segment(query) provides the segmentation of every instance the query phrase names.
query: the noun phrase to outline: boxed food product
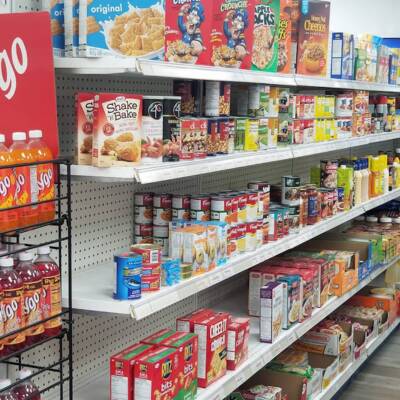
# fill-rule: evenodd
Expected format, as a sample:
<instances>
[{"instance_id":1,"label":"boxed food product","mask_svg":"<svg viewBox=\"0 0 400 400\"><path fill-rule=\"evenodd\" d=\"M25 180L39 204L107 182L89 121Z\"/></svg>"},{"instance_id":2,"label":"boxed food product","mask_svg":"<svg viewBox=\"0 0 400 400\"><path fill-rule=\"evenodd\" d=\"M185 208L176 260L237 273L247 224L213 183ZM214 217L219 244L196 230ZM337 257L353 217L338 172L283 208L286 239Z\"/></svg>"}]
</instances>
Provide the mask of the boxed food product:
<instances>
[{"instance_id":1,"label":"boxed food product","mask_svg":"<svg viewBox=\"0 0 400 400\"><path fill-rule=\"evenodd\" d=\"M227 262L228 246L228 224L224 222L218 221L209 221L206 226L215 226L217 231L217 235L216 258L216 265L219 266L223 265Z\"/></svg>"},{"instance_id":2,"label":"boxed food product","mask_svg":"<svg viewBox=\"0 0 400 400\"><path fill-rule=\"evenodd\" d=\"M158 346L163 344L165 340L166 340L175 334L177 332L170 329L163 329L141 340L141 343Z\"/></svg>"},{"instance_id":3,"label":"boxed food product","mask_svg":"<svg viewBox=\"0 0 400 400\"><path fill-rule=\"evenodd\" d=\"M143 344L135 344L114 355L110 359L110 400L134 400L134 368L136 363L139 358L154 349L155 346Z\"/></svg>"},{"instance_id":4,"label":"boxed food product","mask_svg":"<svg viewBox=\"0 0 400 400\"><path fill-rule=\"evenodd\" d=\"M396 85L397 83L397 79L399 68L399 55L397 51L394 51L397 49L391 49L391 52L389 60L389 76L388 83L391 84Z\"/></svg>"},{"instance_id":5,"label":"boxed food product","mask_svg":"<svg viewBox=\"0 0 400 400\"><path fill-rule=\"evenodd\" d=\"M270 274L265 268L255 267L250 271L249 276L249 283L248 306L248 312L250 316L260 317L260 289L269 282L274 280L275 277Z\"/></svg>"},{"instance_id":6,"label":"boxed food product","mask_svg":"<svg viewBox=\"0 0 400 400\"><path fill-rule=\"evenodd\" d=\"M92 152L93 134L94 112L94 93L79 92L75 96L75 110L76 124L77 140L75 154L76 163L80 165L92 165Z\"/></svg>"},{"instance_id":7,"label":"boxed food product","mask_svg":"<svg viewBox=\"0 0 400 400\"><path fill-rule=\"evenodd\" d=\"M142 96L133 94L102 93L95 95L93 139L92 164L99 167L122 166L130 166L138 164L141 159L141 142L142 120Z\"/></svg>"},{"instance_id":8,"label":"boxed food product","mask_svg":"<svg viewBox=\"0 0 400 400\"><path fill-rule=\"evenodd\" d=\"M160 0L130 0L123 2L112 0L104 2L100 0L79 0L79 40L80 56L89 57L112 56L123 56L144 57L152 59L162 59L164 50L164 24L165 10L163 4Z\"/></svg>"},{"instance_id":9,"label":"boxed food product","mask_svg":"<svg viewBox=\"0 0 400 400\"><path fill-rule=\"evenodd\" d=\"M54 56L60 57L64 56L65 52L65 47L64 24L64 1L62 0L57 1L47 0L43 0L42 7L43 11L49 12L50 16L50 23L53 51Z\"/></svg>"},{"instance_id":10,"label":"boxed food product","mask_svg":"<svg viewBox=\"0 0 400 400\"><path fill-rule=\"evenodd\" d=\"M268 112L267 117L272 118L278 118L279 114L279 88L277 87L270 87L269 96L269 101Z\"/></svg>"},{"instance_id":11,"label":"boxed food product","mask_svg":"<svg viewBox=\"0 0 400 400\"><path fill-rule=\"evenodd\" d=\"M269 127L269 123L267 118L260 118L259 121L259 126L258 133L260 150L266 150L270 148L270 144L269 142L270 138L269 131L270 133Z\"/></svg>"},{"instance_id":12,"label":"boxed food product","mask_svg":"<svg viewBox=\"0 0 400 400\"><path fill-rule=\"evenodd\" d=\"M177 96L164 96L163 107L163 155L162 160L166 162L172 162L179 161L181 152L181 123L180 118L181 98Z\"/></svg>"},{"instance_id":13,"label":"boxed food product","mask_svg":"<svg viewBox=\"0 0 400 400\"><path fill-rule=\"evenodd\" d=\"M297 73L300 74L326 77L327 73L328 56L329 34L330 2L324 1L316 1L312 0L302 5L301 9L298 36L297 61Z\"/></svg>"},{"instance_id":14,"label":"boxed food product","mask_svg":"<svg viewBox=\"0 0 400 400\"><path fill-rule=\"evenodd\" d=\"M351 34L340 32L333 32L332 35L331 60L331 78L337 79L341 79L350 80L354 79L354 36Z\"/></svg>"},{"instance_id":15,"label":"boxed food product","mask_svg":"<svg viewBox=\"0 0 400 400\"><path fill-rule=\"evenodd\" d=\"M251 63L251 51L253 47L254 16L254 0L214 0L212 10L211 43L210 45L211 53L210 57L211 65L223 67L250 69Z\"/></svg>"},{"instance_id":16,"label":"boxed food product","mask_svg":"<svg viewBox=\"0 0 400 400\"><path fill-rule=\"evenodd\" d=\"M160 346L141 357L137 360L134 369L135 378L134 399L143 398L150 400L173 399L178 393L180 388L179 379L183 372L179 360L179 353L177 349Z\"/></svg>"},{"instance_id":17,"label":"boxed food product","mask_svg":"<svg viewBox=\"0 0 400 400\"><path fill-rule=\"evenodd\" d=\"M280 24L280 0L255 0L254 26L253 33L252 62L251 69L270 72L277 72L278 63Z\"/></svg>"},{"instance_id":18,"label":"boxed food product","mask_svg":"<svg viewBox=\"0 0 400 400\"><path fill-rule=\"evenodd\" d=\"M293 144L293 135L294 121L292 117L288 114L279 114L279 118L278 139L278 143L282 144L287 145Z\"/></svg>"},{"instance_id":19,"label":"boxed food product","mask_svg":"<svg viewBox=\"0 0 400 400\"><path fill-rule=\"evenodd\" d=\"M65 47L65 55L68 57L77 57L79 50L79 0L64 0L64 25Z\"/></svg>"},{"instance_id":20,"label":"boxed food product","mask_svg":"<svg viewBox=\"0 0 400 400\"><path fill-rule=\"evenodd\" d=\"M196 320L197 319L206 318L211 316L215 314L215 313L212 309L201 308L185 316L177 318L176 323L176 329L177 331L186 332L194 332L194 324Z\"/></svg>"},{"instance_id":21,"label":"boxed food product","mask_svg":"<svg viewBox=\"0 0 400 400\"><path fill-rule=\"evenodd\" d=\"M278 144L279 121L278 118L268 118L268 144L269 148L276 148Z\"/></svg>"},{"instance_id":22,"label":"boxed food product","mask_svg":"<svg viewBox=\"0 0 400 400\"><path fill-rule=\"evenodd\" d=\"M277 281L284 284L283 303L283 320L282 329L288 329L299 321L300 317L300 313L301 307L300 299L301 279L299 275L287 275L287 276L278 277Z\"/></svg>"},{"instance_id":23,"label":"boxed food product","mask_svg":"<svg viewBox=\"0 0 400 400\"><path fill-rule=\"evenodd\" d=\"M278 387L268 386L263 385L259 384L255 386L248 389L242 389L234 392L225 400L279 400L283 399L282 394L282 389ZM246 388L249 385L245 384Z\"/></svg>"},{"instance_id":24,"label":"boxed food product","mask_svg":"<svg viewBox=\"0 0 400 400\"><path fill-rule=\"evenodd\" d=\"M349 91L349 92L340 93L336 95L335 116L338 117L347 118L351 118L353 114L353 92Z\"/></svg>"},{"instance_id":25,"label":"boxed food product","mask_svg":"<svg viewBox=\"0 0 400 400\"><path fill-rule=\"evenodd\" d=\"M292 0L280 0L280 16L278 38L278 59L277 72L282 73L291 73L291 35L292 25L291 21L292 5L293 7Z\"/></svg>"},{"instance_id":26,"label":"boxed food product","mask_svg":"<svg viewBox=\"0 0 400 400\"><path fill-rule=\"evenodd\" d=\"M187 263L191 263L193 266L193 271L194 275L201 274L207 272L209 268L209 264L208 255L206 250L207 246L207 233L206 228L202 226L197 225L195 226L191 226L177 231L182 232L183 256L183 262Z\"/></svg>"},{"instance_id":27,"label":"boxed food product","mask_svg":"<svg viewBox=\"0 0 400 400\"><path fill-rule=\"evenodd\" d=\"M206 318L196 320L194 324L194 333L198 335L199 341L198 374L198 386L204 388L209 386L209 385L225 375L227 368L227 361L226 357L227 349L227 328L230 316L225 313L218 313L220 314Z\"/></svg>"},{"instance_id":28,"label":"boxed food product","mask_svg":"<svg viewBox=\"0 0 400 400\"><path fill-rule=\"evenodd\" d=\"M263 286L260 290L260 342L273 343L279 335L281 333L283 316L283 284L278 282L270 282Z\"/></svg>"},{"instance_id":29,"label":"boxed food product","mask_svg":"<svg viewBox=\"0 0 400 400\"><path fill-rule=\"evenodd\" d=\"M197 128L196 119L190 118L182 118L180 122L181 136L181 147L180 154L179 158L183 160L190 160L194 159L194 152L195 142L197 134ZM205 149L205 142L204 147Z\"/></svg>"},{"instance_id":30,"label":"boxed food product","mask_svg":"<svg viewBox=\"0 0 400 400\"><path fill-rule=\"evenodd\" d=\"M376 82L381 83L388 83L389 77L389 68L390 52L390 48L384 45L380 44L378 46L377 63Z\"/></svg>"},{"instance_id":31,"label":"boxed food product","mask_svg":"<svg viewBox=\"0 0 400 400\"><path fill-rule=\"evenodd\" d=\"M323 390L330 386L333 381L336 377L339 372L339 361L338 357L319 354L313 353L308 353L308 358L310 366L315 370L320 370L322 373L322 386L321 390Z\"/></svg>"},{"instance_id":32,"label":"boxed food product","mask_svg":"<svg viewBox=\"0 0 400 400\"><path fill-rule=\"evenodd\" d=\"M231 322L228 324L227 331L227 370L234 370L246 360L248 356L248 343L249 339L250 331L249 319L245 318L233 318Z\"/></svg>"},{"instance_id":33,"label":"boxed food product","mask_svg":"<svg viewBox=\"0 0 400 400\"><path fill-rule=\"evenodd\" d=\"M377 40L378 38L371 35L366 34L355 38L355 79L360 81L375 82L376 78L377 68L377 55L378 51Z\"/></svg>"},{"instance_id":34,"label":"boxed food product","mask_svg":"<svg viewBox=\"0 0 400 400\"><path fill-rule=\"evenodd\" d=\"M245 134L244 141L244 150L247 151L255 151L259 150L259 119L257 118L248 118L246 122Z\"/></svg>"},{"instance_id":35,"label":"boxed food product","mask_svg":"<svg viewBox=\"0 0 400 400\"><path fill-rule=\"evenodd\" d=\"M143 96L142 127L141 154L143 164L144 163L153 163L162 161L163 141L163 97L149 96Z\"/></svg>"}]
</instances>

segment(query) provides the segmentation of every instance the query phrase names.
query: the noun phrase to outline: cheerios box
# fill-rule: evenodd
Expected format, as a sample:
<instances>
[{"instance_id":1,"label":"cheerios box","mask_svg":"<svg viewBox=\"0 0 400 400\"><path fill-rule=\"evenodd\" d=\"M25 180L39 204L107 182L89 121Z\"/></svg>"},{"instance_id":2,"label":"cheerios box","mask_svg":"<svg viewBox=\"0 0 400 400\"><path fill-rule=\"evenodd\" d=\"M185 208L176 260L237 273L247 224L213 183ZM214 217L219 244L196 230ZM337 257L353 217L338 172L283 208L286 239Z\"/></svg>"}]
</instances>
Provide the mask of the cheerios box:
<instances>
[{"instance_id":1,"label":"cheerios box","mask_svg":"<svg viewBox=\"0 0 400 400\"><path fill-rule=\"evenodd\" d=\"M208 65L210 61L210 35L212 20L212 8L213 0L166 0L165 31L165 60L178 63L195 64Z\"/></svg>"},{"instance_id":2,"label":"cheerios box","mask_svg":"<svg viewBox=\"0 0 400 400\"><path fill-rule=\"evenodd\" d=\"M142 118L142 95L119 93L101 93L95 95L92 159L92 165L99 167L122 166L132 166L138 164L141 159L141 140Z\"/></svg>"},{"instance_id":3,"label":"cheerios box","mask_svg":"<svg viewBox=\"0 0 400 400\"><path fill-rule=\"evenodd\" d=\"M251 56L253 45L254 15L255 0L214 0L213 5L213 18L212 22L210 54L212 66L247 69L251 68Z\"/></svg>"},{"instance_id":4,"label":"cheerios box","mask_svg":"<svg viewBox=\"0 0 400 400\"><path fill-rule=\"evenodd\" d=\"M179 382L179 377L181 373L179 359L179 353L177 349L169 347L160 346L137 360L134 370L135 381L134 382L134 398L142 400L160 400L175 399L178 393L180 385Z\"/></svg>"},{"instance_id":5,"label":"cheerios box","mask_svg":"<svg viewBox=\"0 0 400 400\"><path fill-rule=\"evenodd\" d=\"M79 55L87 57L116 56L129 57L141 57L149 59L162 59L164 48L164 24L165 12L163 0L80 0L79 9Z\"/></svg>"}]
</instances>

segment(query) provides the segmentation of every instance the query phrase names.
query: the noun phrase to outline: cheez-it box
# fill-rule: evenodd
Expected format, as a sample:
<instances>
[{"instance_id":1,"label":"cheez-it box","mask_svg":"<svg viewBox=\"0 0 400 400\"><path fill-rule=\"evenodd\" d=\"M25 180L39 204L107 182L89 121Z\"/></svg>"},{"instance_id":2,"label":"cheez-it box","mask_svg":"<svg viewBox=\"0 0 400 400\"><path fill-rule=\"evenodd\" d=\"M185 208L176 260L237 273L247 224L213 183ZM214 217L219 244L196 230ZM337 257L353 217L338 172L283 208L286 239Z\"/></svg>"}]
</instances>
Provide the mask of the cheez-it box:
<instances>
[{"instance_id":1,"label":"cheez-it box","mask_svg":"<svg viewBox=\"0 0 400 400\"><path fill-rule=\"evenodd\" d=\"M199 387L205 388L226 374L227 366L227 362L226 358L227 350L227 328L230 316L226 313L220 313L218 314L207 318L196 320L194 324L194 333L198 335L199 341L198 370L198 381Z\"/></svg>"},{"instance_id":2,"label":"cheez-it box","mask_svg":"<svg viewBox=\"0 0 400 400\"><path fill-rule=\"evenodd\" d=\"M249 319L245 318L234 318L231 323L228 324L227 333L227 370L234 370L247 359L248 355L248 345L250 330Z\"/></svg>"}]
</instances>

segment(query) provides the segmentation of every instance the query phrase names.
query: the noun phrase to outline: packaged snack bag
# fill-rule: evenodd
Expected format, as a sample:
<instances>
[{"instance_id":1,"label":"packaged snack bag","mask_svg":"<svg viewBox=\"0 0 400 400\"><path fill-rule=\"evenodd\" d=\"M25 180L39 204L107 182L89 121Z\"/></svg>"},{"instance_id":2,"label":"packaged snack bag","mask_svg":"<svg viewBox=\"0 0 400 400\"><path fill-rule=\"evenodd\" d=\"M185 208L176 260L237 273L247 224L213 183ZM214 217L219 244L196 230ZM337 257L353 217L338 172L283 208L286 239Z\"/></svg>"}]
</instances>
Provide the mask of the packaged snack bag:
<instances>
[{"instance_id":1,"label":"packaged snack bag","mask_svg":"<svg viewBox=\"0 0 400 400\"><path fill-rule=\"evenodd\" d=\"M278 56L277 71L281 73L290 73L291 71L291 22L292 0L280 0L280 16L278 36Z\"/></svg>"}]
</instances>

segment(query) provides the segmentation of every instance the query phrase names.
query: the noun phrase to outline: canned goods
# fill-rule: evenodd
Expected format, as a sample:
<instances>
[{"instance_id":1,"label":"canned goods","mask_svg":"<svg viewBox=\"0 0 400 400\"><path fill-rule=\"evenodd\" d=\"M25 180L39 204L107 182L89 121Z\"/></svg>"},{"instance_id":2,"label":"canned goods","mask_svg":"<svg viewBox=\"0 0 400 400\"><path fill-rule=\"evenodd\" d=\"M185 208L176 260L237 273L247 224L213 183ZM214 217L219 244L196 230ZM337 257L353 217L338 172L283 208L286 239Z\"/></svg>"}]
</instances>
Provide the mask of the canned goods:
<instances>
[{"instance_id":1,"label":"canned goods","mask_svg":"<svg viewBox=\"0 0 400 400\"><path fill-rule=\"evenodd\" d=\"M168 238L169 236L169 225L160 225L162 226L157 225L153 225L153 236L163 238Z\"/></svg>"},{"instance_id":2,"label":"canned goods","mask_svg":"<svg viewBox=\"0 0 400 400\"><path fill-rule=\"evenodd\" d=\"M163 208L167 209L172 207L172 195L170 194L163 193L161 194L155 194L153 197L153 207Z\"/></svg>"},{"instance_id":3,"label":"canned goods","mask_svg":"<svg viewBox=\"0 0 400 400\"><path fill-rule=\"evenodd\" d=\"M327 188L329 189L336 188L337 184L337 178L338 164L339 164L337 160L330 161L326 160L321 160L320 165L321 177L320 184L322 188Z\"/></svg>"},{"instance_id":4,"label":"canned goods","mask_svg":"<svg viewBox=\"0 0 400 400\"><path fill-rule=\"evenodd\" d=\"M307 223L308 225L312 225L318 222L319 216L318 193L316 189L317 188L312 186L307 188L308 205L307 210Z\"/></svg>"},{"instance_id":5,"label":"canned goods","mask_svg":"<svg viewBox=\"0 0 400 400\"><path fill-rule=\"evenodd\" d=\"M191 218L190 209L177 209L173 208L172 211L172 215L173 219L177 219L189 221Z\"/></svg>"},{"instance_id":6,"label":"canned goods","mask_svg":"<svg viewBox=\"0 0 400 400\"><path fill-rule=\"evenodd\" d=\"M180 267L181 271L180 277L183 281L184 280L191 278L193 275L193 265L190 263L181 263Z\"/></svg>"},{"instance_id":7,"label":"canned goods","mask_svg":"<svg viewBox=\"0 0 400 400\"><path fill-rule=\"evenodd\" d=\"M246 251L246 239L247 229L247 225L248 224L245 223L237 225L236 235L237 247L239 253L242 253Z\"/></svg>"},{"instance_id":8,"label":"canned goods","mask_svg":"<svg viewBox=\"0 0 400 400\"><path fill-rule=\"evenodd\" d=\"M246 219L247 223L256 222L258 218L259 202L259 196L258 191L250 190L248 191L247 192L247 206L246 215Z\"/></svg>"},{"instance_id":9,"label":"canned goods","mask_svg":"<svg viewBox=\"0 0 400 400\"><path fill-rule=\"evenodd\" d=\"M151 205L152 206L135 205L134 209L134 213L135 223L137 224L141 224L148 225L153 223L153 206Z\"/></svg>"},{"instance_id":10,"label":"canned goods","mask_svg":"<svg viewBox=\"0 0 400 400\"><path fill-rule=\"evenodd\" d=\"M282 204L292 206L298 206L300 203L300 177L292 176L282 176L282 196L281 200Z\"/></svg>"},{"instance_id":11,"label":"canned goods","mask_svg":"<svg viewBox=\"0 0 400 400\"><path fill-rule=\"evenodd\" d=\"M135 227L135 234L136 236L149 237L153 236L153 225L141 224L136 223L134 229Z\"/></svg>"},{"instance_id":12,"label":"canned goods","mask_svg":"<svg viewBox=\"0 0 400 400\"><path fill-rule=\"evenodd\" d=\"M136 207L137 206L148 206L152 207L153 205L153 198L154 194L150 192L145 192L147 193L135 193L134 199Z\"/></svg>"},{"instance_id":13,"label":"canned goods","mask_svg":"<svg viewBox=\"0 0 400 400\"><path fill-rule=\"evenodd\" d=\"M231 84L226 82L214 81L206 81L205 86L205 115L212 117L225 116L229 116L230 111L231 91Z\"/></svg>"},{"instance_id":14,"label":"canned goods","mask_svg":"<svg viewBox=\"0 0 400 400\"><path fill-rule=\"evenodd\" d=\"M181 111L182 115L188 115L197 116L201 114L202 84L202 82L196 80L190 81L180 80L176 80L173 84L173 91L175 96L180 96L181 100Z\"/></svg>"},{"instance_id":15,"label":"canned goods","mask_svg":"<svg viewBox=\"0 0 400 400\"><path fill-rule=\"evenodd\" d=\"M142 245L132 245L131 247L131 251L142 256L142 264L143 266L147 266L161 263L161 249L159 246L152 244L146 244Z\"/></svg>"},{"instance_id":16,"label":"canned goods","mask_svg":"<svg viewBox=\"0 0 400 400\"><path fill-rule=\"evenodd\" d=\"M295 234L299 233L300 229L300 206L294 206L288 208L289 212L289 233L291 234Z\"/></svg>"},{"instance_id":17,"label":"canned goods","mask_svg":"<svg viewBox=\"0 0 400 400\"><path fill-rule=\"evenodd\" d=\"M115 280L113 297L118 300L129 300L141 298L141 280L142 260L142 256L131 252L127 252L114 256L114 280Z\"/></svg>"},{"instance_id":18,"label":"canned goods","mask_svg":"<svg viewBox=\"0 0 400 400\"><path fill-rule=\"evenodd\" d=\"M170 221L172 220L172 209L170 208L162 208L154 207L153 210L153 221L154 225L163 226L168 226Z\"/></svg>"},{"instance_id":19,"label":"canned goods","mask_svg":"<svg viewBox=\"0 0 400 400\"><path fill-rule=\"evenodd\" d=\"M191 219L194 220L205 221L209 221L211 217L211 198L207 195L201 195L197 196L193 196L190 201Z\"/></svg>"},{"instance_id":20,"label":"canned goods","mask_svg":"<svg viewBox=\"0 0 400 400\"><path fill-rule=\"evenodd\" d=\"M228 196L216 196L211 198L211 220L225 222L229 223L232 212L232 198Z\"/></svg>"},{"instance_id":21,"label":"canned goods","mask_svg":"<svg viewBox=\"0 0 400 400\"><path fill-rule=\"evenodd\" d=\"M179 96L164 96L163 101L163 115L166 116L173 116L178 119L181 117L181 97Z\"/></svg>"},{"instance_id":22,"label":"canned goods","mask_svg":"<svg viewBox=\"0 0 400 400\"><path fill-rule=\"evenodd\" d=\"M153 244L153 237L151 236L144 237L142 236L135 235L134 240L135 244Z\"/></svg>"},{"instance_id":23,"label":"canned goods","mask_svg":"<svg viewBox=\"0 0 400 400\"><path fill-rule=\"evenodd\" d=\"M191 196L189 195L181 195L177 194L179 195L173 195L172 198L172 208L175 209L190 209L190 200Z\"/></svg>"},{"instance_id":24,"label":"canned goods","mask_svg":"<svg viewBox=\"0 0 400 400\"><path fill-rule=\"evenodd\" d=\"M157 275L150 275L144 276L143 275L141 284L142 286L142 292L149 292L158 291L160 288L160 276L159 274Z\"/></svg>"},{"instance_id":25,"label":"canned goods","mask_svg":"<svg viewBox=\"0 0 400 400\"><path fill-rule=\"evenodd\" d=\"M256 222L252 222L246 224L245 248L245 252L254 251L257 247L257 231L258 223Z\"/></svg>"},{"instance_id":26,"label":"canned goods","mask_svg":"<svg viewBox=\"0 0 400 400\"><path fill-rule=\"evenodd\" d=\"M247 219L247 205L248 197L247 192L239 192L237 193L238 205L238 224L242 224L246 223Z\"/></svg>"},{"instance_id":27,"label":"canned goods","mask_svg":"<svg viewBox=\"0 0 400 400\"><path fill-rule=\"evenodd\" d=\"M161 255L163 256L167 256L168 254L169 243L169 239L167 238L162 238L154 236L153 239L153 243L161 248Z\"/></svg>"},{"instance_id":28,"label":"canned goods","mask_svg":"<svg viewBox=\"0 0 400 400\"><path fill-rule=\"evenodd\" d=\"M345 191L343 187L338 187L337 190L337 211L339 212L343 212L344 210L344 205Z\"/></svg>"},{"instance_id":29,"label":"canned goods","mask_svg":"<svg viewBox=\"0 0 400 400\"><path fill-rule=\"evenodd\" d=\"M248 188L252 190L256 190L261 191L264 193L263 200L263 215L266 216L269 214L270 198L270 184L269 184L265 182L256 181L248 183Z\"/></svg>"},{"instance_id":30,"label":"canned goods","mask_svg":"<svg viewBox=\"0 0 400 400\"><path fill-rule=\"evenodd\" d=\"M144 276L156 275L160 275L161 273L161 268L160 264L159 264L152 266L153 265L143 266L142 269L142 280Z\"/></svg>"}]
</instances>

